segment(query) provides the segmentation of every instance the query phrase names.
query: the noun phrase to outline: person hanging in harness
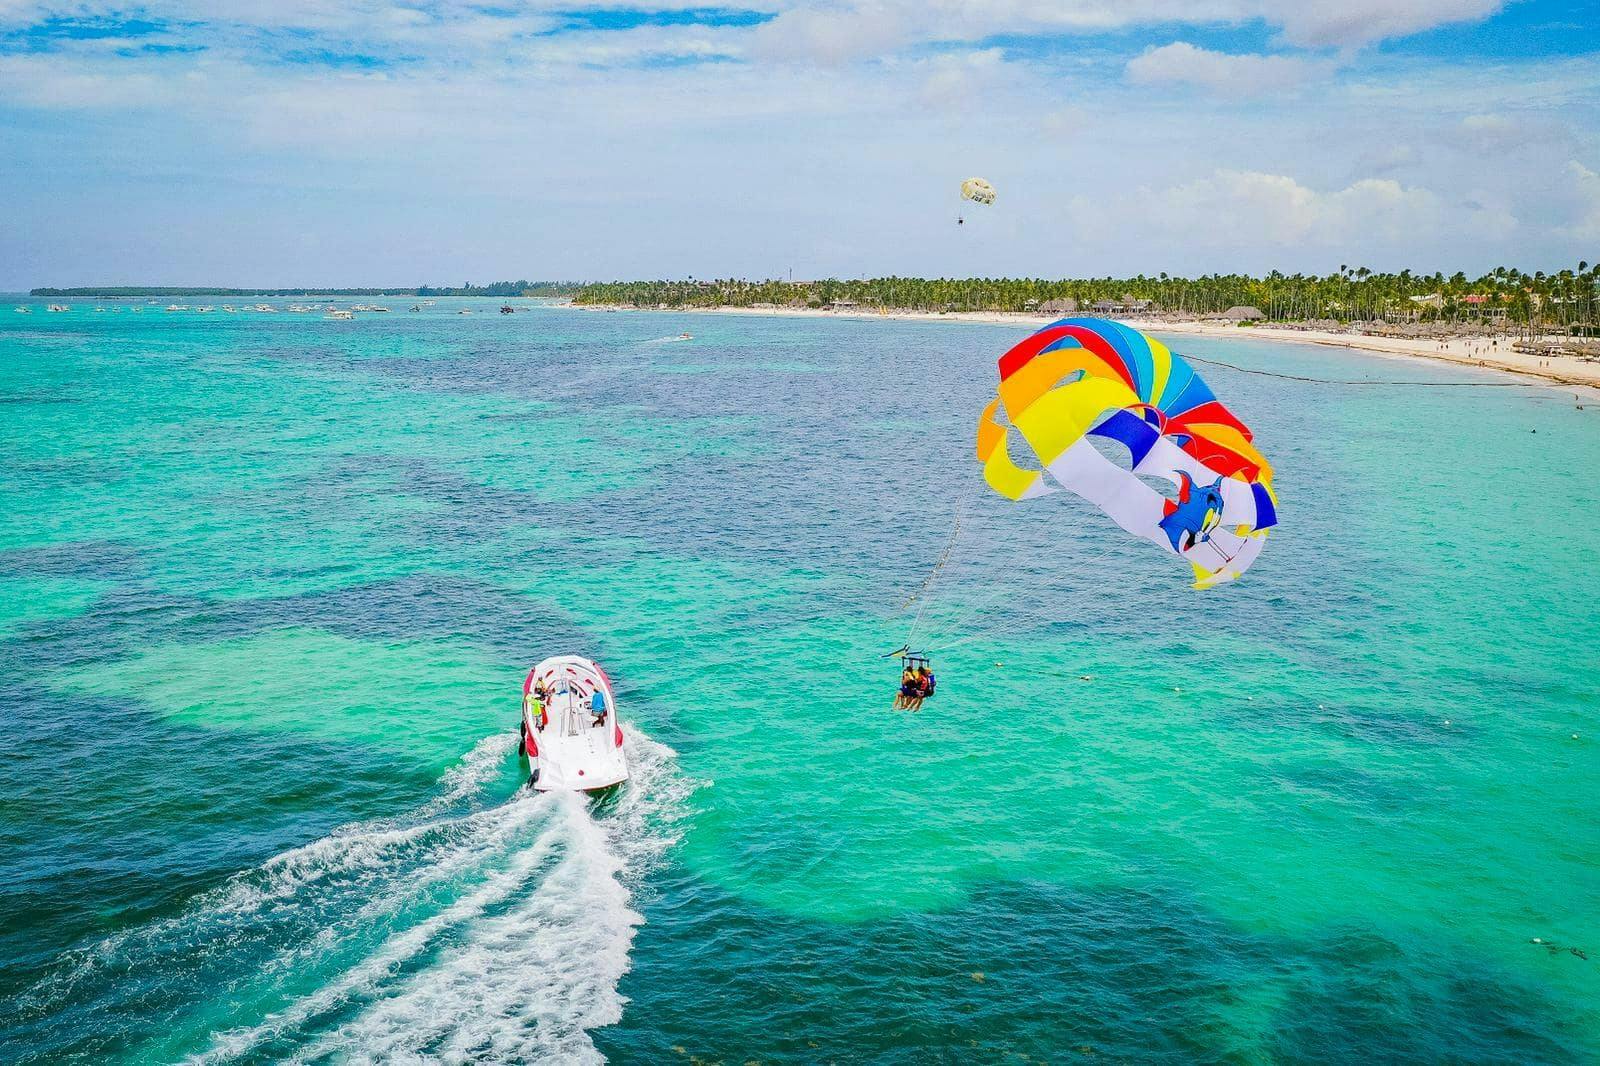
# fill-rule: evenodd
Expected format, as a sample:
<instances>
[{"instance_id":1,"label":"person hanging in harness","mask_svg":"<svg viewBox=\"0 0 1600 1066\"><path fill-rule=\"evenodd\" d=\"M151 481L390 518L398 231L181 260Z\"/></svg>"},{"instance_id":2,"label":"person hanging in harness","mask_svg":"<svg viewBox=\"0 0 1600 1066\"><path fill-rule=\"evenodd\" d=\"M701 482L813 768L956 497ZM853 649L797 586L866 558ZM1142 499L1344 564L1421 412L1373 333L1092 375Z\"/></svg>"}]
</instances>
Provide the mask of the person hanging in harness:
<instances>
[{"instance_id":1,"label":"person hanging in harness","mask_svg":"<svg viewBox=\"0 0 1600 1066\"><path fill-rule=\"evenodd\" d=\"M923 701L934 694L937 682L927 659L920 655L909 653L901 653L902 669L900 688L893 704L893 708L915 711L920 710Z\"/></svg>"},{"instance_id":2,"label":"person hanging in harness","mask_svg":"<svg viewBox=\"0 0 1600 1066\"><path fill-rule=\"evenodd\" d=\"M913 695L907 704L907 709L913 711L920 711L923 701L933 696L936 688L936 680L929 667L925 664L916 669L912 682Z\"/></svg>"}]
</instances>

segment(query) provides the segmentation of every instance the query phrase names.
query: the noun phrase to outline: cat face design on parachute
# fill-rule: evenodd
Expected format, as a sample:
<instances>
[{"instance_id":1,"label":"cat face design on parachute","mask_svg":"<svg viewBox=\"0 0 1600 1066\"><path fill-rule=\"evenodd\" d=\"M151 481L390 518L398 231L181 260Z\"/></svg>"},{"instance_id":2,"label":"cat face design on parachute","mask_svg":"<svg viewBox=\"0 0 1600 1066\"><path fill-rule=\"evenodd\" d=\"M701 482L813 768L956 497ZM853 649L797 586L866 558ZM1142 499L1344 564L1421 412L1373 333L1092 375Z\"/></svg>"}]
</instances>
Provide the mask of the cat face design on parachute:
<instances>
[{"instance_id":1,"label":"cat face design on parachute","mask_svg":"<svg viewBox=\"0 0 1600 1066\"><path fill-rule=\"evenodd\" d=\"M1174 550L1181 555L1197 544L1203 542L1220 521L1223 503L1220 487L1222 479L1221 475L1209 486L1197 486L1186 472L1178 471L1179 494L1177 500L1166 500L1164 507L1164 516L1159 523L1160 528L1166 533Z\"/></svg>"}]
</instances>

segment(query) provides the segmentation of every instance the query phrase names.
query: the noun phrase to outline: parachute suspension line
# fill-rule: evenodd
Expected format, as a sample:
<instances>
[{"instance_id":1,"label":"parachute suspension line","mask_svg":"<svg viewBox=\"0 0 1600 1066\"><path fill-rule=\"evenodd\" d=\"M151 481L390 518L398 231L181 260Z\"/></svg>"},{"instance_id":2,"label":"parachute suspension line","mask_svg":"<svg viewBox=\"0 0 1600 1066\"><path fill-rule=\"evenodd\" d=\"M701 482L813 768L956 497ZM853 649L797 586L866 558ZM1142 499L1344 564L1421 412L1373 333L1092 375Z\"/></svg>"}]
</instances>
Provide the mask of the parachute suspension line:
<instances>
[{"instance_id":1,"label":"parachute suspension line","mask_svg":"<svg viewBox=\"0 0 1600 1066\"><path fill-rule=\"evenodd\" d=\"M964 630L985 610L1005 595L1015 595L1017 590L1008 586L999 586L975 603L964 608L957 614L939 624L923 641L931 650L948 651L965 645L983 637L988 634L978 633L950 645L944 645L939 642ZM1081 572L1122 550L1120 545L1113 545L1079 564L1075 569ZM1053 623L1064 619L1047 616L1039 612L1024 611L1020 613L1046 623ZM1089 592L1088 586L1081 586L1068 594L1068 603L1075 603Z\"/></svg>"},{"instance_id":2,"label":"parachute suspension line","mask_svg":"<svg viewBox=\"0 0 1600 1066\"><path fill-rule=\"evenodd\" d=\"M907 649L913 648L922 625L928 605L932 600L932 593L937 587L938 580L954 546L956 540L952 539L917 595L920 599L916 616L904 643ZM959 513L956 527L959 529Z\"/></svg>"},{"instance_id":3,"label":"parachute suspension line","mask_svg":"<svg viewBox=\"0 0 1600 1066\"><path fill-rule=\"evenodd\" d=\"M1370 380L1324 379L1242 367L1220 361L1204 359L1185 353L1183 358L1190 362L1223 368L1246 374L1269 377L1307 383L1360 386L1445 387L1558 388L1563 382L1504 381L1486 382L1439 382L1396 380Z\"/></svg>"},{"instance_id":4,"label":"parachute suspension line","mask_svg":"<svg viewBox=\"0 0 1600 1066\"><path fill-rule=\"evenodd\" d=\"M937 590L951 562L957 555L961 546L961 536L966 530L964 516L967 508L979 491L975 487L957 499L951 533L940 555L920 586L900 604L900 611L904 612L914 603L918 605L917 613L905 640L905 647L912 647L920 630L929 605L935 598Z\"/></svg>"},{"instance_id":5,"label":"parachute suspension line","mask_svg":"<svg viewBox=\"0 0 1600 1066\"><path fill-rule=\"evenodd\" d=\"M962 530L962 514L967 502L966 497L958 500L954 516L953 527L943 550L932 568L919 587L900 604L898 610L903 612L919 600L923 598L937 580L942 570L950 559Z\"/></svg>"}]
</instances>

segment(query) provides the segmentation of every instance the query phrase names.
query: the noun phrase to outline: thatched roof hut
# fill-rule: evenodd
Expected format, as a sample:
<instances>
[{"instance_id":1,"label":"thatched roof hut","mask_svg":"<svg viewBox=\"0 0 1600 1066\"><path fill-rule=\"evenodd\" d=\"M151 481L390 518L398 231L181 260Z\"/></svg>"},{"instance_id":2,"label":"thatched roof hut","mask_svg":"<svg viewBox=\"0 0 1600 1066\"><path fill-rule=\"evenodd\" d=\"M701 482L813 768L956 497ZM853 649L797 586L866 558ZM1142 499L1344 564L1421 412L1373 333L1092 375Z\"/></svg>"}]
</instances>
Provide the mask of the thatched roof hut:
<instances>
[{"instance_id":1,"label":"thatched roof hut","mask_svg":"<svg viewBox=\"0 0 1600 1066\"><path fill-rule=\"evenodd\" d=\"M1045 302L1038 307L1039 312L1053 314L1069 314L1078 311L1078 304L1076 300L1071 298L1055 298Z\"/></svg>"},{"instance_id":2,"label":"thatched roof hut","mask_svg":"<svg viewBox=\"0 0 1600 1066\"><path fill-rule=\"evenodd\" d=\"M1231 307L1220 316L1223 319L1231 321L1260 321L1266 317L1263 312L1253 306L1244 305Z\"/></svg>"}]
</instances>

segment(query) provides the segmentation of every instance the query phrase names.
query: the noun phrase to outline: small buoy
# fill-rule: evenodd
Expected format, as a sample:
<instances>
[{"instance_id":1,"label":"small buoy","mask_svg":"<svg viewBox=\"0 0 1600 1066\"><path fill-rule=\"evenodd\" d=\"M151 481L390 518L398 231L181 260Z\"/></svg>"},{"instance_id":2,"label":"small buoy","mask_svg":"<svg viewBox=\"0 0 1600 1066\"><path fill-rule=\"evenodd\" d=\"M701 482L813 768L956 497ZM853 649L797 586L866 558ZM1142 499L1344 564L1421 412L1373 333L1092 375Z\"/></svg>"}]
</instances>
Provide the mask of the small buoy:
<instances>
[{"instance_id":1,"label":"small buoy","mask_svg":"<svg viewBox=\"0 0 1600 1066\"><path fill-rule=\"evenodd\" d=\"M1571 739L1575 740L1579 739L1579 735L1580 734L1576 733L1571 734Z\"/></svg>"},{"instance_id":2,"label":"small buoy","mask_svg":"<svg viewBox=\"0 0 1600 1066\"><path fill-rule=\"evenodd\" d=\"M1173 692L1177 693L1181 693L1181 688L1175 686L1174 688L1173 686Z\"/></svg>"},{"instance_id":3,"label":"small buoy","mask_svg":"<svg viewBox=\"0 0 1600 1066\"><path fill-rule=\"evenodd\" d=\"M1092 675L1086 674L1080 676L1080 680L1086 681L1090 681L1093 679Z\"/></svg>"},{"instance_id":4,"label":"small buoy","mask_svg":"<svg viewBox=\"0 0 1600 1066\"><path fill-rule=\"evenodd\" d=\"M1325 706L1321 704L1318 705L1318 710L1324 710Z\"/></svg>"},{"instance_id":5,"label":"small buoy","mask_svg":"<svg viewBox=\"0 0 1600 1066\"><path fill-rule=\"evenodd\" d=\"M1543 943L1542 938L1536 937L1532 938L1531 942L1536 944Z\"/></svg>"},{"instance_id":6,"label":"small buoy","mask_svg":"<svg viewBox=\"0 0 1600 1066\"><path fill-rule=\"evenodd\" d=\"M981 983L985 980L985 976L983 972L974 972L970 975L973 981Z\"/></svg>"},{"instance_id":7,"label":"small buoy","mask_svg":"<svg viewBox=\"0 0 1600 1066\"><path fill-rule=\"evenodd\" d=\"M1452 726L1452 720L1446 718L1443 723L1447 727Z\"/></svg>"},{"instance_id":8,"label":"small buoy","mask_svg":"<svg viewBox=\"0 0 1600 1066\"><path fill-rule=\"evenodd\" d=\"M1253 701L1254 698L1253 695L1247 695L1246 698L1249 701Z\"/></svg>"},{"instance_id":9,"label":"small buoy","mask_svg":"<svg viewBox=\"0 0 1600 1066\"><path fill-rule=\"evenodd\" d=\"M997 668L1003 668L1004 664L1000 662L997 662L993 665Z\"/></svg>"}]
</instances>

